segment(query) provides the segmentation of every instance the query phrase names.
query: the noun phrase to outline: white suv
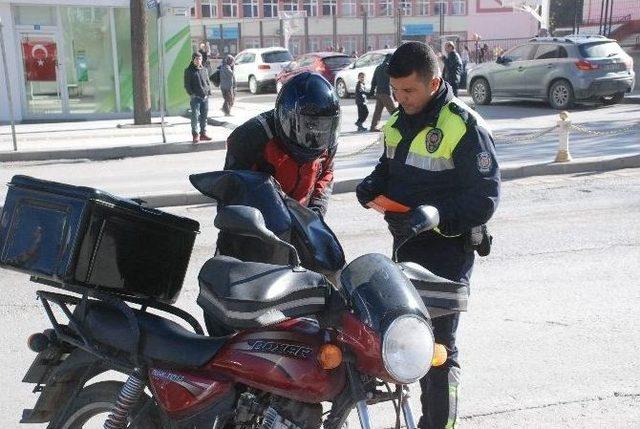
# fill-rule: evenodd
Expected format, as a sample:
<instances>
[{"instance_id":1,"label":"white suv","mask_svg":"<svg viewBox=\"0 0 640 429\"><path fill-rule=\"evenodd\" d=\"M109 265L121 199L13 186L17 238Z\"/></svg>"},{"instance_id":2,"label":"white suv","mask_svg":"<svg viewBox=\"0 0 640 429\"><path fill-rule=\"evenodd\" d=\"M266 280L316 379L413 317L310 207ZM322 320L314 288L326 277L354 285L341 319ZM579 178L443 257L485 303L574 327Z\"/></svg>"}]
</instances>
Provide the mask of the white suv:
<instances>
[{"instance_id":1,"label":"white suv","mask_svg":"<svg viewBox=\"0 0 640 429\"><path fill-rule=\"evenodd\" d=\"M275 90L276 77L281 70L293 60L292 56L287 49L279 47L274 47L270 48L248 49L240 52L235 59L234 73L238 87L248 87L252 94L258 93L264 88L271 87Z\"/></svg>"},{"instance_id":2,"label":"white suv","mask_svg":"<svg viewBox=\"0 0 640 429\"><path fill-rule=\"evenodd\" d=\"M353 63L336 73L335 82L336 93L341 98L346 98L351 94L355 93L355 88L357 81L357 77L360 72L365 73L365 87L370 90L373 74L377 66L382 63L387 55L392 55L395 49L382 49L384 50L371 51L364 54L358 58Z\"/></svg>"}]
</instances>

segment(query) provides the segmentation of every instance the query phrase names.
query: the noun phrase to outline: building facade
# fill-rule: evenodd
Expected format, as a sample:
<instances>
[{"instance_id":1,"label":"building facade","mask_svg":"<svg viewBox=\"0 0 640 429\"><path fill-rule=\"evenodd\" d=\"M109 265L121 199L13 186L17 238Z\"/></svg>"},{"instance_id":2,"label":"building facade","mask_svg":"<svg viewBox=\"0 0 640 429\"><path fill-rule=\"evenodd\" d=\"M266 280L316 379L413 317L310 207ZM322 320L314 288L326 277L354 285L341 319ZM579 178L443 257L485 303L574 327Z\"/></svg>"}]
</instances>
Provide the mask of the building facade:
<instances>
[{"instance_id":1,"label":"building facade","mask_svg":"<svg viewBox=\"0 0 640 429\"><path fill-rule=\"evenodd\" d=\"M503 0L196 0L191 12L191 25L194 44L206 39L219 54L229 53L234 54L243 49L256 47L287 46L293 55L332 48L343 48L345 53L361 53L369 50L395 46L399 40L421 40L438 46L445 40L472 40L477 36L481 39L512 39L530 37L538 33L538 23L530 14L503 6ZM302 13L307 17L285 20L278 19L284 14L293 15Z\"/></svg>"},{"instance_id":2,"label":"building facade","mask_svg":"<svg viewBox=\"0 0 640 429\"><path fill-rule=\"evenodd\" d=\"M34 0L18 1L0 0L0 17L2 25L2 37L6 51L7 69L0 63L0 122L10 121L9 92L10 91L15 121L37 121L131 117L133 108L130 16L128 0L69 0L56 2L52 0ZM188 99L183 89L182 74L190 60L191 42L188 14L189 5L167 4L165 16L159 22L157 10L149 10L150 81L152 98L152 109L158 111L160 86L165 86L167 112L182 113L188 105ZM159 25L162 25L163 41L159 39ZM161 56L158 48L161 44L165 47ZM162 74L160 57L164 59Z\"/></svg>"}]
</instances>

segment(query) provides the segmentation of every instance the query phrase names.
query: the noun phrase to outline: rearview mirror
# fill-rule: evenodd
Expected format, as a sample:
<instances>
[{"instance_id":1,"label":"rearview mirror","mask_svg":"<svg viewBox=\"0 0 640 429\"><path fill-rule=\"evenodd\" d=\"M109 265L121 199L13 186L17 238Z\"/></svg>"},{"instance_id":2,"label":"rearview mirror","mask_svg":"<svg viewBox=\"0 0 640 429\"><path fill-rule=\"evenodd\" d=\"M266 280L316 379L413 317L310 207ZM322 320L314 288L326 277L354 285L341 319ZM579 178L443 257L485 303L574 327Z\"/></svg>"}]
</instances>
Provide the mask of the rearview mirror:
<instances>
[{"instance_id":1,"label":"rearview mirror","mask_svg":"<svg viewBox=\"0 0 640 429\"><path fill-rule=\"evenodd\" d=\"M499 56L496 60L497 63L500 64L507 64L511 62L511 59L508 57Z\"/></svg>"},{"instance_id":2,"label":"rearview mirror","mask_svg":"<svg viewBox=\"0 0 640 429\"><path fill-rule=\"evenodd\" d=\"M398 251L406 242L422 233L435 228L439 225L440 221L439 212L437 208L429 205L421 205L411 211L409 222L410 227L407 235L394 244L393 256L393 260L397 262L398 260L397 255Z\"/></svg>"},{"instance_id":3,"label":"rearview mirror","mask_svg":"<svg viewBox=\"0 0 640 429\"><path fill-rule=\"evenodd\" d=\"M421 205L412 211L410 222L412 226L411 228L414 235L417 235L423 232L436 228L440 222L439 213L436 207L426 205Z\"/></svg>"}]
</instances>

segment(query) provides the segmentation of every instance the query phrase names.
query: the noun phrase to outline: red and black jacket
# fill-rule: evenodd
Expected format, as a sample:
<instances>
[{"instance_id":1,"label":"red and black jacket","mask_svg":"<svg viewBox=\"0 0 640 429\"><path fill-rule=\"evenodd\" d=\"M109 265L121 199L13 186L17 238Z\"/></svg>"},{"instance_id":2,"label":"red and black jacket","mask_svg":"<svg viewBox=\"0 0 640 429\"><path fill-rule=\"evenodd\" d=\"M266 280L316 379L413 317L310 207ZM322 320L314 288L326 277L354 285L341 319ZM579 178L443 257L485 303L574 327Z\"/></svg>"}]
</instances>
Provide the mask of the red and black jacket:
<instances>
[{"instance_id":1,"label":"red and black jacket","mask_svg":"<svg viewBox=\"0 0 640 429\"><path fill-rule=\"evenodd\" d=\"M225 170L248 170L264 172L273 176L278 182L287 195L324 216L326 212L329 198L332 192L333 184L333 161L336 151L337 145L327 151L317 159L304 163L299 163L287 153L275 134L275 125L274 110L256 116L235 129L227 140L227 151L225 165Z\"/></svg>"}]
</instances>

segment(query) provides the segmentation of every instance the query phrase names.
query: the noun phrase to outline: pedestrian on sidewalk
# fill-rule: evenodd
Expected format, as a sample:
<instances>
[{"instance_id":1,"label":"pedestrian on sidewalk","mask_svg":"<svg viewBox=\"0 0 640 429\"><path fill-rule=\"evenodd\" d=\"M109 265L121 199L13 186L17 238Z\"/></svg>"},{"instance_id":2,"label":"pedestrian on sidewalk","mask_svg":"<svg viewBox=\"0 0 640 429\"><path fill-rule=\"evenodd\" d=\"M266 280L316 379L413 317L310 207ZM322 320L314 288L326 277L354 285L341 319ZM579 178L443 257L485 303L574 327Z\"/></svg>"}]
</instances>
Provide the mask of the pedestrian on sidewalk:
<instances>
[{"instance_id":1,"label":"pedestrian on sidewalk","mask_svg":"<svg viewBox=\"0 0 640 429\"><path fill-rule=\"evenodd\" d=\"M210 45L207 41L203 40L199 43L199 47L198 51L202 56L202 63L205 68L210 72L212 71L210 61L212 57L211 49Z\"/></svg>"},{"instance_id":2,"label":"pedestrian on sidewalk","mask_svg":"<svg viewBox=\"0 0 640 429\"><path fill-rule=\"evenodd\" d=\"M365 207L380 194L413 209L426 203L439 210L440 222L437 228L414 237L397 249L399 262L415 262L439 276L468 285L474 262L474 250L483 257L489 253L490 239L484 224L491 218L498 204L500 192L500 173L496 158L493 138L483 119L454 96L450 85L441 79L437 56L429 46L420 42L407 42L396 49L389 63L389 72L394 94L400 106L383 127L384 152L373 172L357 186L356 193L359 203ZM455 428L458 422L457 414L460 373L456 335L459 313L432 319L433 331L436 342L445 346L449 355L444 365L431 368L426 376L420 380L422 412L418 427L422 429ZM385 218L394 241L394 249L411 234L410 213L387 213Z\"/></svg>"},{"instance_id":3,"label":"pedestrian on sidewalk","mask_svg":"<svg viewBox=\"0 0 640 429\"><path fill-rule=\"evenodd\" d=\"M234 72L234 57L231 55L227 55L220 67L220 87L224 101L222 109L226 117L231 115L231 109L234 103L236 87L236 82Z\"/></svg>"},{"instance_id":4,"label":"pedestrian on sidewalk","mask_svg":"<svg viewBox=\"0 0 640 429\"><path fill-rule=\"evenodd\" d=\"M370 131L375 132L381 131L377 127L379 120L380 120L383 108L386 108L389 113L391 114L395 111L396 107L391 95L388 70L388 62L392 54L388 54L380 65L375 69L369 94L370 97L376 96L376 102L370 128Z\"/></svg>"},{"instance_id":5,"label":"pedestrian on sidewalk","mask_svg":"<svg viewBox=\"0 0 640 429\"><path fill-rule=\"evenodd\" d=\"M357 127L357 131L362 132L366 131L366 128L362 126L364 122L367 118L369 113L366 103L367 102L366 95L366 90L364 80L366 75L361 71L358 75L358 81L356 85L355 94L355 100L358 112L358 116L357 120L355 124Z\"/></svg>"},{"instance_id":6,"label":"pedestrian on sidewalk","mask_svg":"<svg viewBox=\"0 0 640 429\"><path fill-rule=\"evenodd\" d=\"M211 87L208 70L202 64L202 56L198 51L192 55L192 61L185 70L184 75L184 86L186 91L190 97L192 138L193 143L200 141L210 141L211 139L206 133L208 109L208 98L211 93ZM200 127L200 131L198 135L198 122Z\"/></svg>"},{"instance_id":7,"label":"pedestrian on sidewalk","mask_svg":"<svg viewBox=\"0 0 640 429\"><path fill-rule=\"evenodd\" d=\"M460 85L462 75L463 65L460 55L456 51L454 43L450 41L447 41L444 46L445 54L443 58L444 66L443 76L445 81L451 85L454 96L458 96L458 89Z\"/></svg>"}]
</instances>

